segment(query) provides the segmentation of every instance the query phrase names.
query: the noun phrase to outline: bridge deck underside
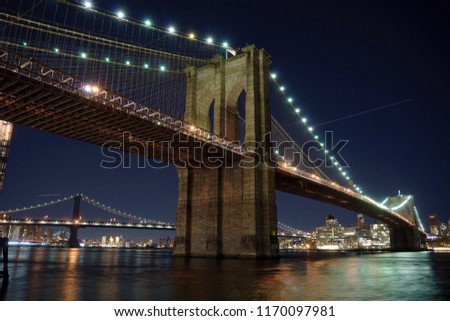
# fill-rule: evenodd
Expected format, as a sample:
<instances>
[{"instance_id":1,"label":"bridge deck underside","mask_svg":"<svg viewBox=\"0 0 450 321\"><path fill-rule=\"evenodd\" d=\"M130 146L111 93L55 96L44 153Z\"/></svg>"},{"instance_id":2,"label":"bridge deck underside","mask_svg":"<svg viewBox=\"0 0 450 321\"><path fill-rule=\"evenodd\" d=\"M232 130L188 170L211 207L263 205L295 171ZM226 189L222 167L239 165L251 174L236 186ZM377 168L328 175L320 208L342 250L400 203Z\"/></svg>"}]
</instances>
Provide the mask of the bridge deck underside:
<instances>
[{"instance_id":1,"label":"bridge deck underside","mask_svg":"<svg viewBox=\"0 0 450 321\"><path fill-rule=\"evenodd\" d=\"M112 108L92 99L74 94L5 69L0 69L0 119L24 126L37 129L78 140L98 145L102 145L108 142L118 142L110 145L116 147L123 142L124 133L129 133L129 144L121 144L120 149L158 160L176 161L180 159L201 159L207 163L209 158L224 156L228 159L232 157L237 158L231 152L220 150L194 137L181 133L175 141L174 136L177 132L163 123L158 124L147 120L126 111Z\"/></svg>"}]
</instances>

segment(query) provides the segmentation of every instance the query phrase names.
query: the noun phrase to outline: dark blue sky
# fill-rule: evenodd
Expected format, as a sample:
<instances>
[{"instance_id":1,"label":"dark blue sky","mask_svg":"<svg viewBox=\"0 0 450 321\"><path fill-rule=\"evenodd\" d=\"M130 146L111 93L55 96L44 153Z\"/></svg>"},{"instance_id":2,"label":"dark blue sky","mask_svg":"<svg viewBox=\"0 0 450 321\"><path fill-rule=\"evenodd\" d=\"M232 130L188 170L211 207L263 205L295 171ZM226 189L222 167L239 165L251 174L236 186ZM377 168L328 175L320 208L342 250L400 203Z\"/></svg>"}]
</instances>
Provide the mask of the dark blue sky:
<instances>
[{"instance_id":1,"label":"dark blue sky","mask_svg":"<svg viewBox=\"0 0 450 321\"><path fill-rule=\"evenodd\" d=\"M413 194L423 221L430 212L437 212L443 221L449 218L448 193L449 168L447 164L450 135L448 130L450 97L450 4L445 1L244 1L93 1L104 8L124 7L138 19L148 13L157 25L166 26L172 23L181 31L195 30L198 35L213 35L217 39L227 39L235 48L253 43L268 50L272 57L272 68L289 87L290 92L297 99L313 124L317 124L369 109L407 99L409 102L371 113L317 127L318 131L333 130L337 138L350 140L342 154L350 166L351 175L370 197L380 200L401 190L403 194ZM0 209L32 204L43 200L42 194L68 194L81 192L115 207L150 218L174 222L177 197L177 170L127 169L106 170L98 167L102 158L99 147L16 126L8 164L4 191L0 194ZM305 230L321 225L328 214L334 214L344 225L355 224L357 214L299 197L278 193L277 198L279 220ZM102 235L102 231L90 230L96 235ZM134 232L123 233L131 236Z\"/></svg>"}]
</instances>

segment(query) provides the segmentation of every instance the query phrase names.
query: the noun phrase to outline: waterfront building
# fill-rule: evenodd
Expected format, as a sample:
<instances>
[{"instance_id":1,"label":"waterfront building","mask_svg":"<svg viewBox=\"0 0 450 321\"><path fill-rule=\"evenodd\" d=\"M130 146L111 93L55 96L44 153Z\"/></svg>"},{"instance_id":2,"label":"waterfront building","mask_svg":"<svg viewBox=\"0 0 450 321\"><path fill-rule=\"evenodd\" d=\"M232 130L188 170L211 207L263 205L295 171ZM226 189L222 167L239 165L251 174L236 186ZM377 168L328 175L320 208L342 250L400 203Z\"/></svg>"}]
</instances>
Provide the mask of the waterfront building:
<instances>
[{"instance_id":1,"label":"waterfront building","mask_svg":"<svg viewBox=\"0 0 450 321\"><path fill-rule=\"evenodd\" d=\"M449 232L447 224L443 223L441 223L440 228L440 236L448 236L449 234Z\"/></svg>"},{"instance_id":2,"label":"waterfront building","mask_svg":"<svg viewBox=\"0 0 450 321\"><path fill-rule=\"evenodd\" d=\"M430 230L431 234L437 236L441 235L440 231L441 223L438 215L436 214L430 214L428 218L429 222Z\"/></svg>"},{"instance_id":3,"label":"waterfront building","mask_svg":"<svg viewBox=\"0 0 450 321\"><path fill-rule=\"evenodd\" d=\"M344 229L341 225L336 218L331 215L327 215L325 222L325 226L316 227L315 231L316 237L316 247L319 249L338 249L342 248L342 246L344 239Z\"/></svg>"},{"instance_id":4,"label":"waterfront building","mask_svg":"<svg viewBox=\"0 0 450 321\"><path fill-rule=\"evenodd\" d=\"M372 243L372 248L379 249L386 249L390 248L390 229L388 225L380 223L370 224L370 235Z\"/></svg>"},{"instance_id":5,"label":"waterfront building","mask_svg":"<svg viewBox=\"0 0 450 321\"><path fill-rule=\"evenodd\" d=\"M386 249L390 248L390 227L386 224L377 223L369 225L370 226L365 225L363 214L359 214L357 218L357 226L344 227L331 215L327 216L325 223L325 226L317 227L315 230L316 246L317 249L330 250L344 250L367 249Z\"/></svg>"}]
</instances>

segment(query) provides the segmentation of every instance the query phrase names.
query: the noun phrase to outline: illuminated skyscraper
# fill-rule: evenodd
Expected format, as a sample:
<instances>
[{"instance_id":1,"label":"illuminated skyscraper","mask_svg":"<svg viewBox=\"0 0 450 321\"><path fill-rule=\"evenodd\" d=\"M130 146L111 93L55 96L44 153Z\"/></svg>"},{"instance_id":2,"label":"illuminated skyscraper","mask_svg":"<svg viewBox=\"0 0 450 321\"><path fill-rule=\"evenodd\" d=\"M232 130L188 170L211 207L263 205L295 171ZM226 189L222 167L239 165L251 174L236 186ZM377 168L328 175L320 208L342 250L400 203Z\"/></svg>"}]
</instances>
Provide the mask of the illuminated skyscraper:
<instances>
[{"instance_id":1,"label":"illuminated skyscraper","mask_svg":"<svg viewBox=\"0 0 450 321\"><path fill-rule=\"evenodd\" d=\"M5 121L0 120L0 191L1 191L3 187L6 164L8 156L11 139L12 134L13 124Z\"/></svg>"},{"instance_id":2,"label":"illuminated skyscraper","mask_svg":"<svg viewBox=\"0 0 450 321\"><path fill-rule=\"evenodd\" d=\"M357 225L355 225L359 228L361 228L365 227L365 223L364 216L363 214L358 214L357 217Z\"/></svg>"},{"instance_id":3,"label":"illuminated skyscraper","mask_svg":"<svg viewBox=\"0 0 450 321\"><path fill-rule=\"evenodd\" d=\"M437 236L441 234L440 232L440 228L441 224L439 217L437 214L430 214L428 218L429 219L430 233Z\"/></svg>"},{"instance_id":4,"label":"illuminated skyscraper","mask_svg":"<svg viewBox=\"0 0 450 321\"><path fill-rule=\"evenodd\" d=\"M448 234L448 229L447 224L443 223L441 223L440 228L440 235L443 236L447 236Z\"/></svg>"}]
</instances>

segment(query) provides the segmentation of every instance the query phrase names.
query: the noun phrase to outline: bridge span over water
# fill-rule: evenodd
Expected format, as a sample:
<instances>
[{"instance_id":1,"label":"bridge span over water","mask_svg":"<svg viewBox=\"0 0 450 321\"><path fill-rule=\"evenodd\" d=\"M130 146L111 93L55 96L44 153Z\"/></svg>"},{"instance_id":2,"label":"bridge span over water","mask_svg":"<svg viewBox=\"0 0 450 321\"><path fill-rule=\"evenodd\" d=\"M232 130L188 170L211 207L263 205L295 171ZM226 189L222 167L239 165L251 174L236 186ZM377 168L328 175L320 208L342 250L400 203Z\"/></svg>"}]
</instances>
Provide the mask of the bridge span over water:
<instances>
[{"instance_id":1,"label":"bridge span over water","mask_svg":"<svg viewBox=\"0 0 450 321\"><path fill-rule=\"evenodd\" d=\"M118 150L177 165L179 179L175 245L174 254L181 256L270 257L278 255L276 190L314 199L370 216L391 226L392 248L398 250L420 250L425 235L412 199L391 198L389 204L378 203L363 193L347 172L347 167L339 162L338 154L333 156L290 97L286 95L285 89L269 71L271 60L268 52L253 45L238 49L210 41L193 38L170 29L153 28L133 20L121 20L107 11L93 10L65 0L56 10L61 10L66 14L75 12L93 21L89 27L79 25L79 21L65 21L57 25L47 23L44 18L24 15L13 8L7 12L0 12L2 39L0 43L0 118L3 126L16 124L101 146L109 151ZM292 116L299 119L300 141L296 142L282 125L274 119L271 109L273 89L291 109ZM117 33L108 35L98 21L117 24ZM304 141L312 141L317 148L313 158L301 146ZM7 149L10 139L4 135L2 163L6 163ZM330 166L315 166L313 159L320 157ZM133 37L121 28L123 24L134 30ZM242 116L238 107L240 100L246 102ZM280 148L287 141L292 150L285 151ZM146 37L153 37L153 42L142 44ZM159 42L159 36L169 37L167 42ZM293 162L299 154L303 162ZM49 44L64 44L57 47Z\"/></svg>"}]
</instances>

